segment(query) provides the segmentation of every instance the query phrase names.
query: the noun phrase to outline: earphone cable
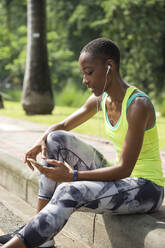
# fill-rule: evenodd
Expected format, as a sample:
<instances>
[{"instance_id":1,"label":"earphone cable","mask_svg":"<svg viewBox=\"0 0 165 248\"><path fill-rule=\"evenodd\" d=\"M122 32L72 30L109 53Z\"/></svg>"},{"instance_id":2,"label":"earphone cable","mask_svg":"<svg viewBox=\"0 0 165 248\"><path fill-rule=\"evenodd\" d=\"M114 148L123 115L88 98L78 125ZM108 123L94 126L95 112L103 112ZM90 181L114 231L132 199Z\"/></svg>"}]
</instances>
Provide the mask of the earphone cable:
<instances>
[{"instance_id":1,"label":"earphone cable","mask_svg":"<svg viewBox=\"0 0 165 248\"><path fill-rule=\"evenodd\" d=\"M99 138L101 138L101 128L100 113L100 106L101 100L99 104L99 100L97 100L97 120L99 133L98 134ZM97 215L95 212L93 220L93 245L94 243L95 237L95 233L96 219ZM105 81L102 93L102 98L103 96L103 95L107 82L107 77L108 73L107 71ZM96 152L94 152L93 161L95 164L95 160Z\"/></svg>"}]
</instances>

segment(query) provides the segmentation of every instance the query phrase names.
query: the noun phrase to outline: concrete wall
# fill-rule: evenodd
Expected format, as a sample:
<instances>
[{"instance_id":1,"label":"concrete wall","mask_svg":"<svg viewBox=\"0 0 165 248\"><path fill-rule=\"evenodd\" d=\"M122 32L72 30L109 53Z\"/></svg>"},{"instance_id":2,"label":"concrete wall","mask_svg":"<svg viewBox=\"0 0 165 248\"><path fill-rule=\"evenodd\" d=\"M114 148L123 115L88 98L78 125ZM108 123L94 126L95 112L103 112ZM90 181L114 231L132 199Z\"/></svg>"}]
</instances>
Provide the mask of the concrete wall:
<instances>
[{"instance_id":1,"label":"concrete wall","mask_svg":"<svg viewBox=\"0 0 165 248\"><path fill-rule=\"evenodd\" d=\"M68 247L77 248L75 247L84 248L94 247L101 248L165 248L165 222L161 222L149 215L131 215L115 216L108 214L100 215L96 215L95 229L94 226L94 219L95 215L92 213L76 212L71 217L61 233L60 239L63 243L66 240ZM36 207L38 188L38 172L31 172L29 168L25 166L23 162L5 153L0 151L0 184L9 191L12 192L34 207ZM92 242L94 237L94 243Z\"/></svg>"}]
</instances>

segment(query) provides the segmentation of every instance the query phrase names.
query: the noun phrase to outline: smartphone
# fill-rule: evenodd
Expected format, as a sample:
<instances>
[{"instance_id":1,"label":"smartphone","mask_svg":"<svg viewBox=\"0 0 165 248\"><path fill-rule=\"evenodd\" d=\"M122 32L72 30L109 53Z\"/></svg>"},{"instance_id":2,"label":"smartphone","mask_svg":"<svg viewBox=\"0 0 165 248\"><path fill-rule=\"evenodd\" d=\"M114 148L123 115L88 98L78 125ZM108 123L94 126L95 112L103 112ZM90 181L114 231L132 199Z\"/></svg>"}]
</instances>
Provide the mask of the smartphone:
<instances>
[{"instance_id":1,"label":"smartphone","mask_svg":"<svg viewBox=\"0 0 165 248\"><path fill-rule=\"evenodd\" d=\"M65 166L70 169L73 169L71 167L68 163L64 161Z\"/></svg>"},{"instance_id":2,"label":"smartphone","mask_svg":"<svg viewBox=\"0 0 165 248\"><path fill-rule=\"evenodd\" d=\"M31 158L27 158L27 160L34 164L38 164L38 165L42 166L44 165L39 162Z\"/></svg>"}]
</instances>

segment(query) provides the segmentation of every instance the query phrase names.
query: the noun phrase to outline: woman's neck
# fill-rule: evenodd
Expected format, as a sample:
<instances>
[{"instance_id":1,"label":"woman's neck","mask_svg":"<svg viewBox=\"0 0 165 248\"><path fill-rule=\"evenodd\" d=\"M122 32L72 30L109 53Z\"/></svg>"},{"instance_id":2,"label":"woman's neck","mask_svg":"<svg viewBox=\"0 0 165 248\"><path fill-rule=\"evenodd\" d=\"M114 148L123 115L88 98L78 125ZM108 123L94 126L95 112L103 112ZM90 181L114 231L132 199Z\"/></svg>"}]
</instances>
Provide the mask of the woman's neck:
<instances>
[{"instance_id":1,"label":"woman's neck","mask_svg":"<svg viewBox=\"0 0 165 248\"><path fill-rule=\"evenodd\" d=\"M130 85L125 82L120 76L120 74L117 74L112 77L111 76L111 81L109 83L110 87L108 87L106 91L108 95L108 96L111 100L113 102L118 101L122 101L125 95L125 93L128 87L130 87Z\"/></svg>"}]
</instances>

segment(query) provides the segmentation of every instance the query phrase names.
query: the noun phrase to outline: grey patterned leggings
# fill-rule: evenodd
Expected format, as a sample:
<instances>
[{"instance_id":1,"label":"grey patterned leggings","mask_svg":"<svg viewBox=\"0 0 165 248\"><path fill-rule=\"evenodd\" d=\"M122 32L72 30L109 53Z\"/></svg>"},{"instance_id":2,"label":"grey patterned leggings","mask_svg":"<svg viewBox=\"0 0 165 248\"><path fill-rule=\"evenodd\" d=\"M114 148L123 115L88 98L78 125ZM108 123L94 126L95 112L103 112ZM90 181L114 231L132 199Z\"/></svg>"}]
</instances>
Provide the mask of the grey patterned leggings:
<instances>
[{"instance_id":1,"label":"grey patterned leggings","mask_svg":"<svg viewBox=\"0 0 165 248\"><path fill-rule=\"evenodd\" d=\"M118 214L123 214L144 213L152 211L160 207L164 194L164 188L156 185L150 181L140 178L127 178L117 181L109 181L105 182L99 181L80 181L58 184L41 174L40 179L40 184L39 197L43 199L50 200L46 207L37 215L20 231L19 236L28 248L37 247L58 233L63 227L73 212L84 207L96 213L103 213L107 211ZM96 149L78 139L70 133L63 131L57 131L50 133L47 139L47 148L48 158L66 161L69 165L78 170L91 170L103 167L111 164Z\"/></svg>"}]
</instances>

